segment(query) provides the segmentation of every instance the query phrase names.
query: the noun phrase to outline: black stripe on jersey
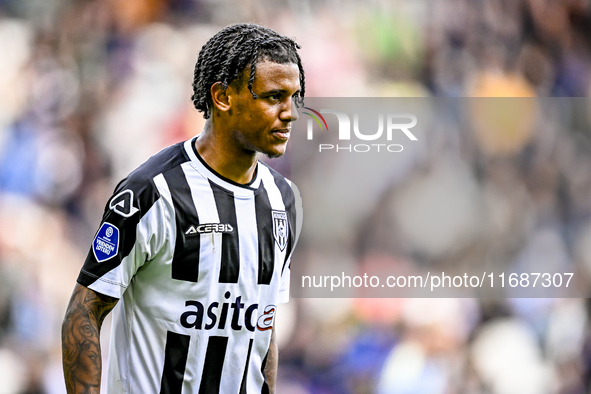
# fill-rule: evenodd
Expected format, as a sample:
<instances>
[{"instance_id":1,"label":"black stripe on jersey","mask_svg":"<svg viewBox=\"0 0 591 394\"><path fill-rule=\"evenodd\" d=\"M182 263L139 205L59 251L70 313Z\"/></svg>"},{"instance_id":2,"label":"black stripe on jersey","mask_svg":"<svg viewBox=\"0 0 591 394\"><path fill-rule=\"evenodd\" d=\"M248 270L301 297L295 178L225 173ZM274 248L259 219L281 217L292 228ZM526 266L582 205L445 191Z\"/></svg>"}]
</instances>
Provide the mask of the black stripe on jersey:
<instances>
[{"instance_id":1,"label":"black stripe on jersey","mask_svg":"<svg viewBox=\"0 0 591 394\"><path fill-rule=\"evenodd\" d=\"M285 264L291 253L294 244L296 232L296 216L295 199L293 191L291 187L284 177L274 170L271 170L275 183L279 189L284 203L285 209L288 215L289 229L288 245L287 245L283 269L285 268Z\"/></svg>"},{"instance_id":2,"label":"black stripe on jersey","mask_svg":"<svg viewBox=\"0 0 591 394\"><path fill-rule=\"evenodd\" d=\"M260 189L255 195L255 203L256 217L258 236L258 284L269 285L273 276L274 264L275 241L273 234L273 222L271 206L267 192L261 183Z\"/></svg>"},{"instance_id":3,"label":"black stripe on jersey","mask_svg":"<svg viewBox=\"0 0 591 394\"><path fill-rule=\"evenodd\" d=\"M245 367L241 384L239 394L247 394L246 392L247 382L247 378L248 374L250 357L253 344L253 339L251 338L249 342L249 346L247 356Z\"/></svg>"},{"instance_id":4,"label":"black stripe on jersey","mask_svg":"<svg viewBox=\"0 0 591 394\"><path fill-rule=\"evenodd\" d=\"M161 173L190 160L184 148L182 142L164 149L150 158L119 183L115 189L113 196L117 196L121 191L131 190L134 197L132 206L140 211L128 217L123 216L110 208L111 199L107 202L101 223L108 222L117 227L120 231L119 250L117 256L101 263L97 262L91 247L77 281L84 286L89 286L108 272L120 265L122 259L128 256L136 241L136 228L140 220L150 209L160 197L159 193L153 181L154 177Z\"/></svg>"},{"instance_id":5,"label":"black stripe on jersey","mask_svg":"<svg viewBox=\"0 0 591 394\"><path fill-rule=\"evenodd\" d=\"M187 359L190 340L190 336L176 333L169 331L168 330L165 348L165 355L163 371L161 382L160 394L179 394L181 393Z\"/></svg>"},{"instance_id":6,"label":"black stripe on jersey","mask_svg":"<svg viewBox=\"0 0 591 394\"><path fill-rule=\"evenodd\" d=\"M222 371L228 341L228 337L216 336L211 336L209 339L204 362L204 368L198 394L219 394Z\"/></svg>"},{"instance_id":7,"label":"black stripe on jersey","mask_svg":"<svg viewBox=\"0 0 591 394\"><path fill-rule=\"evenodd\" d=\"M264 358L261 365L261 372L264 377L265 377L261 389L261 394L269 394L270 389L269 388L265 374L265 369L268 357L269 351L267 351L267 353Z\"/></svg>"},{"instance_id":8,"label":"black stripe on jersey","mask_svg":"<svg viewBox=\"0 0 591 394\"><path fill-rule=\"evenodd\" d=\"M186 232L192 225L196 227L199 222L198 216L191 193L190 187L181 166L177 166L163 174L170 191L175 211L176 231L176 238L174 254L172 262L172 278L174 279L192 282L198 282L200 250L200 233L186 234Z\"/></svg>"},{"instance_id":9,"label":"black stripe on jersey","mask_svg":"<svg viewBox=\"0 0 591 394\"><path fill-rule=\"evenodd\" d=\"M210 180L209 182L213 192L220 223L231 225L234 231L222 233L222 239L221 262L219 280L220 283L238 283L240 262L239 255L239 238L238 234L239 230L237 224L236 211L233 193L217 185Z\"/></svg>"}]
</instances>

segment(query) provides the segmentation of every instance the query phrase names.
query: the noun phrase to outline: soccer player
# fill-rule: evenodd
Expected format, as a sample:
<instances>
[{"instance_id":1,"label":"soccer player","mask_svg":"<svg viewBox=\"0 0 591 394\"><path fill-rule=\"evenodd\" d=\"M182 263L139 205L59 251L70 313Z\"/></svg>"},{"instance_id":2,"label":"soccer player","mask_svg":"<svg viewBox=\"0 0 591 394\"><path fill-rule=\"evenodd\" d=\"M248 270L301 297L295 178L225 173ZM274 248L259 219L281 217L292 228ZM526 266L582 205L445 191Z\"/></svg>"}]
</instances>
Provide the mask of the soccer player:
<instances>
[{"instance_id":1,"label":"soccer player","mask_svg":"<svg viewBox=\"0 0 591 394\"><path fill-rule=\"evenodd\" d=\"M102 220L80 273L63 322L62 331L63 366L68 393L99 393L101 372L100 328L105 316L113 309L113 321L106 386L108 393L154 394L161 393L229 394L274 392L277 364L274 324L276 305L289 300L290 257L301 227L301 202L298 191L292 183L258 160L260 153L275 158L285 152L292 122L298 118L293 103L300 103L304 96L304 73L295 42L267 28L252 24L236 24L219 31L201 48L195 69L193 104L208 119L202 133L197 137L164 149L149 159L118 184L106 206Z\"/></svg>"}]
</instances>

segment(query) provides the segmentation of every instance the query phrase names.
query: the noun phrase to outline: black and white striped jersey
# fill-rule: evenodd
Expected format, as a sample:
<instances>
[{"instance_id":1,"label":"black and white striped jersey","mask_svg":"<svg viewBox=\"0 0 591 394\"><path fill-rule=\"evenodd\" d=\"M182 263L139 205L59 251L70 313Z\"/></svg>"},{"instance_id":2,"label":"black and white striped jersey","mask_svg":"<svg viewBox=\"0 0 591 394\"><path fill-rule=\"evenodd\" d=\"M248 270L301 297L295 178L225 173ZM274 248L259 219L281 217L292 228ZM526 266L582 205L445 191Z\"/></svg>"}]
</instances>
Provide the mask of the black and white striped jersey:
<instances>
[{"instance_id":1,"label":"black and white striped jersey","mask_svg":"<svg viewBox=\"0 0 591 394\"><path fill-rule=\"evenodd\" d=\"M301 227L301 200L294 184L259 161L253 181L246 185L237 184L216 174L196 152L192 139L165 149L149 159L119 184L105 209L104 215L78 279L79 283L100 293L121 299L113 312L113 324L108 366L107 393L233 394L267 392L263 372L270 341L276 305L289 300L290 257Z\"/></svg>"}]
</instances>

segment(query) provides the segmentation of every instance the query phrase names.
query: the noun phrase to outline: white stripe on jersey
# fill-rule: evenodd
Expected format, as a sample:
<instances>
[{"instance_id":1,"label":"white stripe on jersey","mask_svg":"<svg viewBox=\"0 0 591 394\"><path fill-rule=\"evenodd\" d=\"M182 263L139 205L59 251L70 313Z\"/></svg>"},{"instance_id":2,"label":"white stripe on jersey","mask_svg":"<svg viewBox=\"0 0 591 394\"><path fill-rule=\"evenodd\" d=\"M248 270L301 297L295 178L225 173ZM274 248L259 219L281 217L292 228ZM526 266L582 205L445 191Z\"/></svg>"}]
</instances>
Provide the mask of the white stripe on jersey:
<instances>
[{"instance_id":1,"label":"white stripe on jersey","mask_svg":"<svg viewBox=\"0 0 591 394\"><path fill-rule=\"evenodd\" d=\"M258 248L257 237L250 232L257 233L257 227L255 207L253 203L254 193L250 191L251 197L247 199L235 197L234 201L236 209L237 226L238 230L239 240L240 272L240 281L247 283L256 283L258 267L252 264L248 264L249 260L249 256L258 256Z\"/></svg>"},{"instance_id":2,"label":"white stripe on jersey","mask_svg":"<svg viewBox=\"0 0 591 394\"><path fill-rule=\"evenodd\" d=\"M201 224L210 223L219 223L219 217L211 187L208 178L204 176L195 169L190 161L181 165L191 191L191 195ZM214 245L221 245L222 234L215 232L199 234L200 241L199 278L207 281L211 280L210 276L217 278L219 277L219 269L221 265L221 250Z\"/></svg>"},{"instance_id":3,"label":"white stripe on jersey","mask_svg":"<svg viewBox=\"0 0 591 394\"><path fill-rule=\"evenodd\" d=\"M285 207L280 191L275 183L274 178L269 169L269 168L263 165L259 165L258 168L261 173L261 177L265 188L268 194L272 209L281 211L285 211Z\"/></svg>"}]
</instances>

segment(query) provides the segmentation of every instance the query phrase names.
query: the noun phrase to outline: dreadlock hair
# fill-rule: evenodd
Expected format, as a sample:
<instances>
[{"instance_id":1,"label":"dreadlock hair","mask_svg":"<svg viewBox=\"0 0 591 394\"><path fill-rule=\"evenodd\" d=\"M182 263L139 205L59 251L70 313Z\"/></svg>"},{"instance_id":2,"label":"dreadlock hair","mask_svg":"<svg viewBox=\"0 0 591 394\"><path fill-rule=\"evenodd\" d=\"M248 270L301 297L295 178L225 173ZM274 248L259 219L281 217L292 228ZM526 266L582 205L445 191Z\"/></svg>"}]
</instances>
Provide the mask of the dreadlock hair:
<instances>
[{"instance_id":1,"label":"dreadlock hair","mask_svg":"<svg viewBox=\"0 0 591 394\"><path fill-rule=\"evenodd\" d=\"M250 66L250 76L248 82L248 88L255 100L257 96L252 90L252 86L255 76L255 70L258 62L266 60L282 64L293 63L298 65L301 90L295 101L297 106L302 106L305 90L305 80L304 71L297 51L300 47L296 42L289 38L281 35L270 29L253 23L241 23L228 26L213 36L200 50L194 73L192 102L197 110L204 113L206 119L210 117L213 105L210 88L217 82L221 82L224 89L237 79L240 84L247 66Z\"/></svg>"}]
</instances>

